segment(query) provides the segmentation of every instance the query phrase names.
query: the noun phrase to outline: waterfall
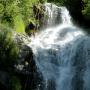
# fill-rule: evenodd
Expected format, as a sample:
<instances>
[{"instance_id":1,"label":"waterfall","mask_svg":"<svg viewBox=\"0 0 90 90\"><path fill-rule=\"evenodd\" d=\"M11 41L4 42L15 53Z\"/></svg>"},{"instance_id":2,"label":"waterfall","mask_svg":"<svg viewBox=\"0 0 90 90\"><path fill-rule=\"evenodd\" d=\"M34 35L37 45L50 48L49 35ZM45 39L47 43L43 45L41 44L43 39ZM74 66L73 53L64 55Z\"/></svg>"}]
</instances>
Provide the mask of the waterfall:
<instances>
[{"instance_id":1,"label":"waterfall","mask_svg":"<svg viewBox=\"0 0 90 90\"><path fill-rule=\"evenodd\" d=\"M35 90L90 90L90 51L90 38L86 36L84 32L79 28L73 25L72 21L71 20L71 16L69 15L69 11L65 8L67 7L59 7L53 4L47 3L45 5L46 12L48 16L47 21L48 28L47 28L44 30L43 30L33 38L33 36L31 42L26 45L30 46L32 49L34 54L34 58L36 63L37 68L38 66L38 71L40 71L41 72L43 77L43 81L45 85L43 88L44 89L40 89L38 86L38 89Z\"/></svg>"},{"instance_id":2,"label":"waterfall","mask_svg":"<svg viewBox=\"0 0 90 90\"><path fill-rule=\"evenodd\" d=\"M70 14L69 16L69 12L64 6L60 7L57 6L51 3L45 3L44 7L45 5L45 7L47 18L46 16L44 22L46 23L47 27L52 26L50 27L57 25L61 23L62 23L66 24L64 23L71 24L72 24ZM64 11L64 12L63 13L63 11ZM45 20L46 20L46 21L45 22Z\"/></svg>"}]
</instances>

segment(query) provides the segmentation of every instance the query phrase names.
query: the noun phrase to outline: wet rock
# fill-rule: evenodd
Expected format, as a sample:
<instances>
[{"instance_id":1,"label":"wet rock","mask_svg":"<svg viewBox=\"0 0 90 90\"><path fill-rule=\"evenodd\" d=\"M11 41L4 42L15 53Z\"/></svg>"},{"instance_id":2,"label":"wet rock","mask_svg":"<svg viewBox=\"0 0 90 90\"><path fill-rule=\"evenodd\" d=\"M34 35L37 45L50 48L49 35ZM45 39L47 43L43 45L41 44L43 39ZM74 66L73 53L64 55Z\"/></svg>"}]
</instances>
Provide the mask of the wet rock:
<instances>
[{"instance_id":1,"label":"wet rock","mask_svg":"<svg viewBox=\"0 0 90 90\"><path fill-rule=\"evenodd\" d=\"M43 80L41 79L43 79L42 75L38 69L36 65L36 61L35 63L33 52L31 48L27 46L28 45L24 43L23 40L24 39L25 39L24 35L22 38L22 36L17 34L16 36L15 34L15 38L17 43L19 47L19 49L18 62L15 66L15 76L16 76L20 79L22 87L22 90L37 90L37 88L42 88L38 90L42 90L44 83L43 85Z\"/></svg>"},{"instance_id":2,"label":"wet rock","mask_svg":"<svg viewBox=\"0 0 90 90\"><path fill-rule=\"evenodd\" d=\"M32 22L31 22L26 26L25 31L29 36L34 35L35 32L37 28L35 24Z\"/></svg>"}]
</instances>

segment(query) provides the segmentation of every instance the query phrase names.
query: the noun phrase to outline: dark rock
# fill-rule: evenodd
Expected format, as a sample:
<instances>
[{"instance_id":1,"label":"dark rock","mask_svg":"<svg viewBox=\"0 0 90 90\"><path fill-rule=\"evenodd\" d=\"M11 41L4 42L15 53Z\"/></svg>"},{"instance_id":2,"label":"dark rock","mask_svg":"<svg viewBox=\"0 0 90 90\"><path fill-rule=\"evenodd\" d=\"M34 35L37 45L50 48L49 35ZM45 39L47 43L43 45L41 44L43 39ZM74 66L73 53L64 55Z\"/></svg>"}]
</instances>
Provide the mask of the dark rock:
<instances>
[{"instance_id":1,"label":"dark rock","mask_svg":"<svg viewBox=\"0 0 90 90\"><path fill-rule=\"evenodd\" d=\"M38 90L42 90L42 88L44 84L43 85L42 75L39 71L37 67L35 62L33 53L32 49L23 43L23 38L22 40L23 37L19 35L16 35L15 38L19 47L20 51L19 52L18 58L18 62L15 66L15 76L17 76L20 80L22 86L22 90L37 90L37 88L41 88Z\"/></svg>"},{"instance_id":2,"label":"dark rock","mask_svg":"<svg viewBox=\"0 0 90 90\"><path fill-rule=\"evenodd\" d=\"M26 26L25 31L29 36L34 35L36 29L37 29L36 25L32 22L31 22Z\"/></svg>"}]
</instances>

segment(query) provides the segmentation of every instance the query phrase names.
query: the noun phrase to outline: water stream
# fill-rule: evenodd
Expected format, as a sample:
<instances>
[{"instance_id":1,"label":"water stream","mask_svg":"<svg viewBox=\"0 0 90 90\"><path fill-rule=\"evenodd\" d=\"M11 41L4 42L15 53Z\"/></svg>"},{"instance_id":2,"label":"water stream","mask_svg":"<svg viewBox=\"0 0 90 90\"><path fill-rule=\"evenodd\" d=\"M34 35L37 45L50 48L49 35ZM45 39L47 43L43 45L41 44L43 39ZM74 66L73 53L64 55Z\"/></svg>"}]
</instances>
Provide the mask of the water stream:
<instances>
[{"instance_id":1,"label":"water stream","mask_svg":"<svg viewBox=\"0 0 90 90\"><path fill-rule=\"evenodd\" d=\"M36 64L39 70L42 74L45 85L42 90L90 90L90 51L90 38L87 36L85 34L81 29L75 26L71 20L71 16L69 15L69 11L65 8L67 7L59 7L55 5L50 3L46 3L45 6L46 12L48 16L47 20L46 21L47 27L34 37L34 39L32 36L32 40L30 43L26 44L31 47L33 51ZM40 90L39 88L36 90Z\"/></svg>"}]
</instances>

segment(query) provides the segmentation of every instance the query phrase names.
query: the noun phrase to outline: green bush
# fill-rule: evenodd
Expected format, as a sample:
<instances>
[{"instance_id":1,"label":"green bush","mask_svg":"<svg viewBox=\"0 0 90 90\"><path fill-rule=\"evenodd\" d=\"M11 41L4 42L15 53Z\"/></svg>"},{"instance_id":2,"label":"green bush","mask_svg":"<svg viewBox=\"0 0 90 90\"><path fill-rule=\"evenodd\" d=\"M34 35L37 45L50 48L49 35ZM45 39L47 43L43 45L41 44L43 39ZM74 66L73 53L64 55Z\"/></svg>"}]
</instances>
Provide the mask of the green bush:
<instances>
[{"instance_id":1,"label":"green bush","mask_svg":"<svg viewBox=\"0 0 90 90\"><path fill-rule=\"evenodd\" d=\"M88 0L89 1L85 0L84 1L84 10L83 8L82 13L84 17L86 20L90 20L90 1Z\"/></svg>"},{"instance_id":2,"label":"green bush","mask_svg":"<svg viewBox=\"0 0 90 90\"><path fill-rule=\"evenodd\" d=\"M0 22L4 25L6 25L12 28L18 32L20 32L24 33L25 25L29 24L28 23L28 21L30 18L34 18L33 11L33 5L37 3L39 3L39 1L37 0L0 0Z\"/></svg>"},{"instance_id":3,"label":"green bush","mask_svg":"<svg viewBox=\"0 0 90 90\"><path fill-rule=\"evenodd\" d=\"M0 30L0 67L3 69L8 70L13 69L14 64L17 63L17 58L19 51L19 49L17 45L13 39L12 34L10 31L10 30L3 28L5 29Z\"/></svg>"}]
</instances>

